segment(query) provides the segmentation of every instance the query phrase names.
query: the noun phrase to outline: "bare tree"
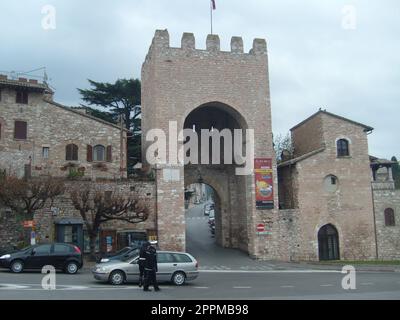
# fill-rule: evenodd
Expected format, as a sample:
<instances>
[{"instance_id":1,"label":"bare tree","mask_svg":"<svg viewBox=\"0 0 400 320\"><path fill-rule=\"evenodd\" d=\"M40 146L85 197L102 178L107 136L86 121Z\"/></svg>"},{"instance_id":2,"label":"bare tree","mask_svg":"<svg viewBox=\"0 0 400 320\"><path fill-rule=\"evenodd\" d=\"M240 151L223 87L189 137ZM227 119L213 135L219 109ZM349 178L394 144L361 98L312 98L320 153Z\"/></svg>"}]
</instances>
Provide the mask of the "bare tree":
<instances>
[{"instance_id":1,"label":"bare tree","mask_svg":"<svg viewBox=\"0 0 400 320\"><path fill-rule=\"evenodd\" d=\"M293 146L291 137L289 133L284 136L285 135L279 134L274 137L274 142L273 140L276 157L277 162L281 162L289 159L293 157L294 148Z\"/></svg>"},{"instance_id":2,"label":"bare tree","mask_svg":"<svg viewBox=\"0 0 400 320\"><path fill-rule=\"evenodd\" d=\"M4 176L0 182L0 204L10 208L17 213L17 215L26 220L32 220L36 211L44 208L46 204L52 205L55 198L65 192L65 186L63 182L58 180L54 180L50 178L42 179L32 179L30 180L20 179L14 176Z\"/></svg>"},{"instance_id":3,"label":"bare tree","mask_svg":"<svg viewBox=\"0 0 400 320\"><path fill-rule=\"evenodd\" d=\"M70 197L72 201L74 208L79 211L84 222L88 233L90 246L90 254L92 259L95 259L95 251L96 239L99 231L102 224L114 220L118 220L130 223L139 223L147 220L149 213L149 208L147 202L140 199L137 195L125 197L114 191L107 194L103 191L94 188L88 185L76 188L70 192Z\"/></svg>"}]
</instances>

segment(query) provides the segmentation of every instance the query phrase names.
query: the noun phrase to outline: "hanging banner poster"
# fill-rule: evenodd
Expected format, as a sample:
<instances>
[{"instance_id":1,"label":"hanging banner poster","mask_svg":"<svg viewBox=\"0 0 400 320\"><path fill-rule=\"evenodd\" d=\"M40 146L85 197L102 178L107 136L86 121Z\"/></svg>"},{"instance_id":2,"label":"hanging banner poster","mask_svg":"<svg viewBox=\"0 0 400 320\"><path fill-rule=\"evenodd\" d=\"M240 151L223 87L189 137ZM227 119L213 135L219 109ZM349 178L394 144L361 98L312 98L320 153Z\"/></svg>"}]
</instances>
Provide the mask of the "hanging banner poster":
<instances>
[{"instance_id":1,"label":"hanging banner poster","mask_svg":"<svg viewBox=\"0 0 400 320\"><path fill-rule=\"evenodd\" d=\"M259 158L255 160L254 166L255 172L255 176L256 198L256 207L259 209L274 209L273 182L272 158Z\"/></svg>"}]
</instances>

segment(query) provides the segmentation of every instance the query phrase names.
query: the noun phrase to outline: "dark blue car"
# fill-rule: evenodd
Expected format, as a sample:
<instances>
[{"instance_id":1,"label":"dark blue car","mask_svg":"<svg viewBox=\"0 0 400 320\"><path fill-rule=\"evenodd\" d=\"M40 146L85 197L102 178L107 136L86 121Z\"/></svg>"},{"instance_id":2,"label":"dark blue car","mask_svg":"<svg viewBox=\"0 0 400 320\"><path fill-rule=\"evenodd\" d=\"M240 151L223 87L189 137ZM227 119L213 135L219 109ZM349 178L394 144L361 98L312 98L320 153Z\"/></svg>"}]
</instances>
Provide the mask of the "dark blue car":
<instances>
[{"instance_id":1,"label":"dark blue car","mask_svg":"<svg viewBox=\"0 0 400 320\"><path fill-rule=\"evenodd\" d=\"M50 243L48 244L41 244L27 247L21 250L7 253L0 256L0 267L9 269L15 273L19 273L27 269L37 269L41 270L43 267L48 265L52 266L56 269L61 270L69 274L75 274L83 266L83 262L81 250L77 246L64 243Z\"/></svg>"}]
</instances>

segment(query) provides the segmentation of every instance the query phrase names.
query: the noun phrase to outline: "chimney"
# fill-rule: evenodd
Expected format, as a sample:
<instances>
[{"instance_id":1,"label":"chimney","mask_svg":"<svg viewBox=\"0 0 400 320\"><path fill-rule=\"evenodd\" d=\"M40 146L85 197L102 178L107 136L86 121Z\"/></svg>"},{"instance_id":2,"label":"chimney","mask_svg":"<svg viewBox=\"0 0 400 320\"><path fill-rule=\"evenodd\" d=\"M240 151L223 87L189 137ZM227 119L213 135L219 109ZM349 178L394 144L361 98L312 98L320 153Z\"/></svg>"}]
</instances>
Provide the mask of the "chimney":
<instances>
[{"instance_id":1,"label":"chimney","mask_svg":"<svg viewBox=\"0 0 400 320\"><path fill-rule=\"evenodd\" d=\"M29 81L28 79L29 83L36 84L38 84L38 80L34 79L29 79Z\"/></svg>"}]
</instances>

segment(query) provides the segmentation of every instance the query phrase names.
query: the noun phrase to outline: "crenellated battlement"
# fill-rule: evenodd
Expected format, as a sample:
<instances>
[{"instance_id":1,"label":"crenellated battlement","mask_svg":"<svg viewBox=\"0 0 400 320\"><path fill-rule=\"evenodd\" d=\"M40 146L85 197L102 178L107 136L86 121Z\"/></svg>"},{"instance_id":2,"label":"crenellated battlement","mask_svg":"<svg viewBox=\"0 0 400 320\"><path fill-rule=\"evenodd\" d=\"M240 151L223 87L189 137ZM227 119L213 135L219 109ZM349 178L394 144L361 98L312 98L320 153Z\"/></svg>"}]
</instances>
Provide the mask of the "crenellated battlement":
<instances>
[{"instance_id":1,"label":"crenellated battlement","mask_svg":"<svg viewBox=\"0 0 400 320\"><path fill-rule=\"evenodd\" d=\"M220 52L229 53L225 51L221 51L220 46L220 39L218 35L210 34L207 36L206 43L206 50L196 49L196 42L195 37L193 33L183 33L181 40L181 48L170 47L170 38L169 33L167 29L164 30L156 30L155 35L152 42L151 50L158 49L179 49L187 51L194 51L216 53ZM248 54L250 55L267 55L267 44L265 39L254 39L252 48ZM231 49L230 53L235 54L246 54L248 53L244 53L243 38L235 36L231 38Z\"/></svg>"}]
</instances>

